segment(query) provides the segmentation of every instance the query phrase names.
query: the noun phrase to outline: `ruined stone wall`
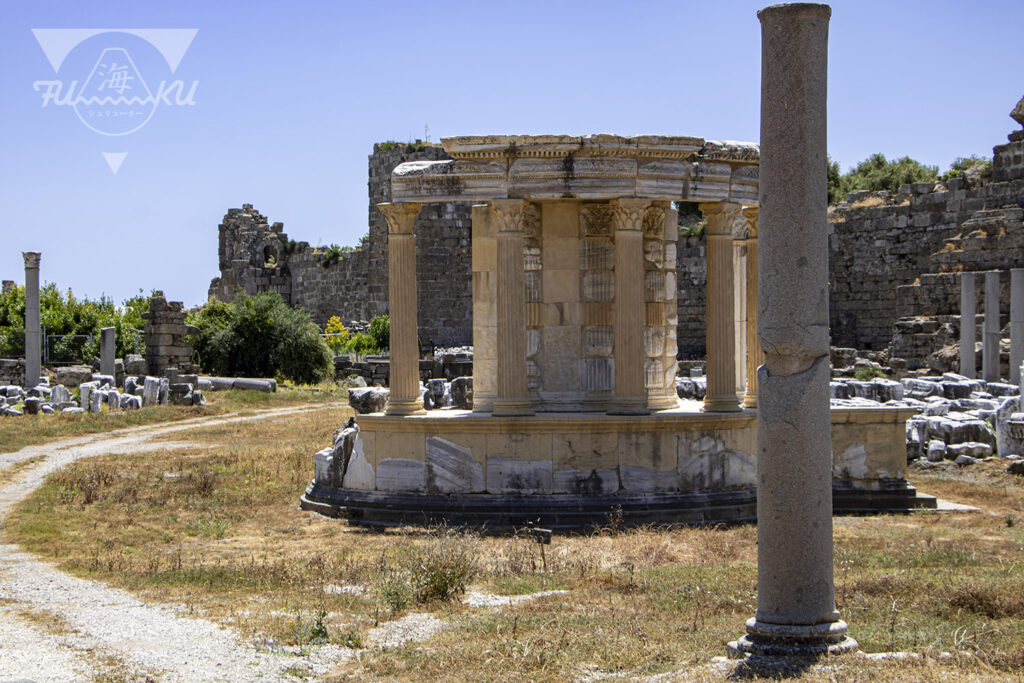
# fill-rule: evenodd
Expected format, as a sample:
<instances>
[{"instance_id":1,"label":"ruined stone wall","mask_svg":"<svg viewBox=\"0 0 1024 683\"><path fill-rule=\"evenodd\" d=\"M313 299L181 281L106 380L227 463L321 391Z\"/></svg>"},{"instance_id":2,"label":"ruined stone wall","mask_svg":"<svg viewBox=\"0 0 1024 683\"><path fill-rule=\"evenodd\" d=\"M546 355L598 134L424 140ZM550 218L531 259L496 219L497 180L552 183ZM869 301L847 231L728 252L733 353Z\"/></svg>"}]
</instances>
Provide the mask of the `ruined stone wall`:
<instances>
[{"instance_id":1,"label":"ruined stone wall","mask_svg":"<svg viewBox=\"0 0 1024 683\"><path fill-rule=\"evenodd\" d=\"M281 222L272 224L251 205L229 210L219 228L218 250L220 275L211 282L209 296L230 302L238 288L250 295L276 289L289 304L306 308L321 327L334 314L345 320L365 320L388 312L387 225L376 204L391 200L391 173L395 166L406 161L448 159L439 145L377 144L369 158L368 205L368 234L359 245L328 261L328 253L305 242L290 242ZM471 295L470 203L463 203L425 204L415 223L420 337L443 346L472 344Z\"/></svg>"},{"instance_id":2,"label":"ruined stone wall","mask_svg":"<svg viewBox=\"0 0 1024 683\"><path fill-rule=\"evenodd\" d=\"M893 326L901 317L959 313L959 278L948 275L937 277L933 274L1020 267L1023 245L1011 235L1019 232L1020 220L1014 211L1024 204L1024 130L1010 135L1010 144L996 146L990 178L955 178L946 183L920 183L902 186L897 194L857 192L830 209L830 309L832 345L877 350L884 348L893 337ZM1008 231L1012 239L998 239ZM1003 296L1004 305L1008 311L1008 296Z\"/></svg>"},{"instance_id":3,"label":"ruined stone wall","mask_svg":"<svg viewBox=\"0 0 1024 683\"><path fill-rule=\"evenodd\" d=\"M706 298L707 244L704 235L698 236L680 236L677 242L677 299L678 313L677 336L680 358L687 359L701 358L705 355L706 341Z\"/></svg>"}]
</instances>

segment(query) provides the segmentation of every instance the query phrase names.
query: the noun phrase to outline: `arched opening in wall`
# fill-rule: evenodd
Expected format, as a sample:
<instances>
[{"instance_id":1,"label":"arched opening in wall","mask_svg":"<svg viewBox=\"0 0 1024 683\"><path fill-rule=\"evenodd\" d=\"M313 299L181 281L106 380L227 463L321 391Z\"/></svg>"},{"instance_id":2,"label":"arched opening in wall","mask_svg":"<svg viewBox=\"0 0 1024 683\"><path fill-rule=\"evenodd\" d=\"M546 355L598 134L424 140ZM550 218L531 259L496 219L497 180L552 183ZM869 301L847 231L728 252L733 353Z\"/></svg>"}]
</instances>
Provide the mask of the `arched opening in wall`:
<instances>
[{"instance_id":1,"label":"arched opening in wall","mask_svg":"<svg viewBox=\"0 0 1024 683\"><path fill-rule=\"evenodd\" d=\"M272 268L277 266L279 261L277 248L272 245L268 245L263 248L264 266L267 267Z\"/></svg>"}]
</instances>

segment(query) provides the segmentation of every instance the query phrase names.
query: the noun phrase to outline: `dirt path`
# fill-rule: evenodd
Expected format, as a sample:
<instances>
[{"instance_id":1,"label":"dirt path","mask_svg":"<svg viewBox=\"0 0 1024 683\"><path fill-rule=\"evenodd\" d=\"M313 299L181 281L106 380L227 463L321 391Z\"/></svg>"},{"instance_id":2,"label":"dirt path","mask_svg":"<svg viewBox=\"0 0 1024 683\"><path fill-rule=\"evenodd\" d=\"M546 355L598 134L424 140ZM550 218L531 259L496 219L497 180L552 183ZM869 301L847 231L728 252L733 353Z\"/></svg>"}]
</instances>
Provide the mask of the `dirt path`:
<instances>
[{"instance_id":1,"label":"dirt path","mask_svg":"<svg viewBox=\"0 0 1024 683\"><path fill-rule=\"evenodd\" d=\"M315 673L325 672L351 656L351 650L327 645L306 657L260 651L255 644L243 641L234 631L186 614L179 607L147 605L129 593L98 582L71 577L13 545L0 545L0 679L32 679L52 681L85 681L114 676L144 680L149 676L164 681L233 681L280 680L289 676L287 670L307 669ZM39 458L0 489L0 521L4 520L13 507L41 484L46 475L78 459L112 453L139 452L181 447L181 442L152 442L155 437L202 427L241 421L270 419L333 406L317 405L259 411L251 415L202 418L167 425L139 427L24 448L14 453L0 454L0 469L33 458Z\"/></svg>"}]
</instances>

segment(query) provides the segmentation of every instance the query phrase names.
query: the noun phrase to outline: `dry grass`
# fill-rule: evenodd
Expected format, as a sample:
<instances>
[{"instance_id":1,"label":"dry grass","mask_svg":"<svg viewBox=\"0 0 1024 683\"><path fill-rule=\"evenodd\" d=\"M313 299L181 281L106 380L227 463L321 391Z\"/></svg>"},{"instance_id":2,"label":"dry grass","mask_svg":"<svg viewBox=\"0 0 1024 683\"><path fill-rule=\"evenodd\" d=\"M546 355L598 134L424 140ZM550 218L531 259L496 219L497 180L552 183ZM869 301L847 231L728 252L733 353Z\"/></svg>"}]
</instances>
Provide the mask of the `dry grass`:
<instances>
[{"instance_id":1,"label":"dry grass","mask_svg":"<svg viewBox=\"0 0 1024 683\"><path fill-rule=\"evenodd\" d=\"M850 204L850 209L870 208L884 205L888 203L888 200L877 196L868 196L863 199Z\"/></svg>"},{"instance_id":2,"label":"dry grass","mask_svg":"<svg viewBox=\"0 0 1024 683\"><path fill-rule=\"evenodd\" d=\"M202 407L154 406L132 411L115 411L98 413L59 414L12 417L0 417L0 453L14 452L26 446L42 444L57 440L133 427L179 421L199 417L220 415L230 412L345 400L346 392L332 384L318 387L285 388L273 393L246 391L211 392L206 395L207 405Z\"/></svg>"},{"instance_id":3,"label":"dry grass","mask_svg":"<svg viewBox=\"0 0 1024 683\"><path fill-rule=\"evenodd\" d=\"M186 448L159 455L114 455L83 462L54 475L7 520L6 535L69 572L119 585L151 600L176 602L269 644L312 646L324 640L352 647L366 646L368 630L414 611L432 613L447 625L424 642L385 648L367 647L333 674L363 680L567 680L686 671L686 680L722 680L722 673L706 666L741 629L756 607L756 531L755 527L609 530L594 534L557 536L544 550L524 537L464 535L441 530L403 529L371 533L298 509L297 500L312 474L312 454L329 443L333 429L351 413L339 408L262 421L205 427L190 433L189 439L215 448ZM914 474L916 486L945 498L985 506L986 513L924 514L836 519L836 593L839 607L865 652L900 650L921 653L921 660L883 663L847 658L831 669L806 671L798 680L1013 680L1024 665L1024 535L1018 522L1024 503L1020 480L990 465L935 474ZM556 589L569 592L500 607L472 608L413 589L443 579L457 596L460 576L474 589L507 596ZM942 651L970 654L939 659Z\"/></svg>"}]
</instances>

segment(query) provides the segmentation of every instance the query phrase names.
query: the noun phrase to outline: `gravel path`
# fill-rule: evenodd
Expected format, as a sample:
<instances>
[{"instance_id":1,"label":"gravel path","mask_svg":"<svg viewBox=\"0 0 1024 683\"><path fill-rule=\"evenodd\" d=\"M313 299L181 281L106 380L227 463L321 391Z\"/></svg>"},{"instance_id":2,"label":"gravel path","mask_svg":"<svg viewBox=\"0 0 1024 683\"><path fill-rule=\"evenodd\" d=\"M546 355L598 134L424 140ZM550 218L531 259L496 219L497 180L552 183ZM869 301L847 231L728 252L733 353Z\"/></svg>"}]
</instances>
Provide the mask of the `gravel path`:
<instances>
[{"instance_id":1,"label":"gravel path","mask_svg":"<svg viewBox=\"0 0 1024 683\"><path fill-rule=\"evenodd\" d=\"M179 607L147 605L130 594L98 582L74 578L12 545L0 545L0 680L86 681L116 673L121 677L145 680L149 675L162 681L240 681L281 680L288 676L284 669L306 668L312 673L323 673L351 656L351 651L336 647L324 647L307 657L263 652L228 629L186 614ZM111 453L138 452L179 447L182 443L152 442L153 437L200 427L249 420L270 419L324 406L270 410L247 416L203 418L168 425L140 427L26 448L0 456L0 468L41 455L42 459L27 468L0 490L0 520L5 519L12 507L40 485L47 474L78 459Z\"/></svg>"}]
</instances>

